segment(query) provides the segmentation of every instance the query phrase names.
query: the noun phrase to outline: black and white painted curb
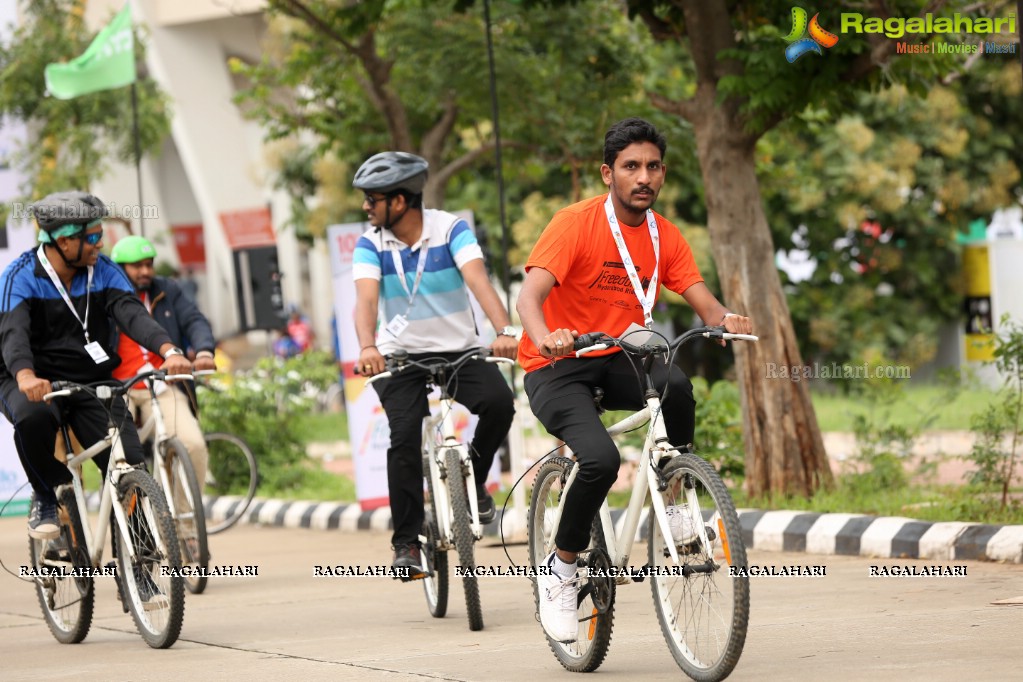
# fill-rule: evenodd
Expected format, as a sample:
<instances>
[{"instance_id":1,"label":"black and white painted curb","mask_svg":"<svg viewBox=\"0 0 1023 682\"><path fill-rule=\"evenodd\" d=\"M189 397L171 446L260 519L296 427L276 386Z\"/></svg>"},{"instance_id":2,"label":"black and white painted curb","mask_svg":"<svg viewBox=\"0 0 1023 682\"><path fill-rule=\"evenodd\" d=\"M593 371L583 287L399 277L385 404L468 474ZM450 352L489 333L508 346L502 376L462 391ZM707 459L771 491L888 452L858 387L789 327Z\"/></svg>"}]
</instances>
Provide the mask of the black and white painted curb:
<instances>
[{"instance_id":1,"label":"black and white painted curb","mask_svg":"<svg viewBox=\"0 0 1023 682\"><path fill-rule=\"evenodd\" d=\"M740 521L746 546L760 550L891 558L928 559L937 561L976 560L1023 563L1023 526L996 526L984 524L953 522L929 522L900 517L880 517L843 513L820 513L793 511L740 510ZM292 528L347 531L391 530L391 516L388 507L364 512L357 503L314 502L255 499L243 517L241 523ZM206 515L214 521L225 518L240 501L235 497L205 498ZM523 532L522 523L509 514L503 529L506 538ZM500 519L486 527L486 536L501 536ZM618 528L624 521L624 509L613 509L610 515ZM642 540L647 534L646 511L636 533Z\"/></svg>"}]
</instances>

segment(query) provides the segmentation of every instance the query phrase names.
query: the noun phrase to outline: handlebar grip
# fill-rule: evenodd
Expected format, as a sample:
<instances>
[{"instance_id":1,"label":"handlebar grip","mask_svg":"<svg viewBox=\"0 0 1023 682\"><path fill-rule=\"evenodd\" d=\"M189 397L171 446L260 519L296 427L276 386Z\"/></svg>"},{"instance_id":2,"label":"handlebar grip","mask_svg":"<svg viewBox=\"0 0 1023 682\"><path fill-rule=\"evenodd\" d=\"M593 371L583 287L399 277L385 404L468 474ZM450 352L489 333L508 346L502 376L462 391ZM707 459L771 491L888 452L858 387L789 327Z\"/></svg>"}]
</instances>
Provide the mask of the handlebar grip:
<instances>
[{"instance_id":1,"label":"handlebar grip","mask_svg":"<svg viewBox=\"0 0 1023 682\"><path fill-rule=\"evenodd\" d=\"M389 378L393 375L391 371L386 371L367 378L366 385L368 386L378 380Z\"/></svg>"},{"instance_id":2,"label":"handlebar grip","mask_svg":"<svg viewBox=\"0 0 1023 682\"><path fill-rule=\"evenodd\" d=\"M573 344L573 350L578 351L597 344L601 338L606 335L598 331L579 335L575 340Z\"/></svg>"},{"instance_id":3,"label":"handlebar grip","mask_svg":"<svg viewBox=\"0 0 1023 682\"><path fill-rule=\"evenodd\" d=\"M43 401L49 401L56 397L62 397L69 396L74 392L69 388L62 388L64 389L55 390L48 393L43 396Z\"/></svg>"},{"instance_id":4,"label":"handlebar grip","mask_svg":"<svg viewBox=\"0 0 1023 682\"><path fill-rule=\"evenodd\" d=\"M735 340L758 341L760 337L753 335L748 334L728 333L724 333L721 338L728 340Z\"/></svg>"}]
</instances>

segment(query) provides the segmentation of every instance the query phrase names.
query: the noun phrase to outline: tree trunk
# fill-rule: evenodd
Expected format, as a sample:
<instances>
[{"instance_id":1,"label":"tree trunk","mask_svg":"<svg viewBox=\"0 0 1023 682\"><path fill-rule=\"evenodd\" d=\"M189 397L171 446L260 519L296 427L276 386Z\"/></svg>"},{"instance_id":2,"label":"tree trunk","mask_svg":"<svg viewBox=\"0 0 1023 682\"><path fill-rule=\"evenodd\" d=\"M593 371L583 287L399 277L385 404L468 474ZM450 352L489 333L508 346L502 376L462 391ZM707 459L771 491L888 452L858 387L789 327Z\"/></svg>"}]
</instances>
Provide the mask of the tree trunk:
<instances>
[{"instance_id":1,"label":"tree trunk","mask_svg":"<svg viewBox=\"0 0 1023 682\"><path fill-rule=\"evenodd\" d=\"M743 408L747 491L754 496L784 494L808 496L821 486L831 486L833 479L807 385L800 381L770 377L770 369L803 367L785 297L775 265L773 242L763 209L754 160L755 139L747 136L724 108L715 106L715 93L706 91L696 94L699 114L693 122L706 194L709 233L725 304L732 310L751 317L759 343L737 342L733 343Z\"/></svg>"}]
</instances>

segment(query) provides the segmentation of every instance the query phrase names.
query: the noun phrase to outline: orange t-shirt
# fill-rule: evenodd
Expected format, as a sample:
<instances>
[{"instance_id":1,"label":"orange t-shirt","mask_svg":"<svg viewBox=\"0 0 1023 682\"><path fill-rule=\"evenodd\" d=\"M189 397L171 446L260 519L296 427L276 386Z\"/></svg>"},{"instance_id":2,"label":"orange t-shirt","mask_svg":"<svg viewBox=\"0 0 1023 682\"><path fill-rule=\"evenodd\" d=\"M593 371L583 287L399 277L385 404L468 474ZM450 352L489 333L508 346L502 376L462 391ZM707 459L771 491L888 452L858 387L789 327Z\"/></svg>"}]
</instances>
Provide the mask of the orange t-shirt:
<instances>
[{"instance_id":1,"label":"orange t-shirt","mask_svg":"<svg viewBox=\"0 0 1023 682\"><path fill-rule=\"evenodd\" d=\"M548 329L568 328L583 333L599 331L618 336L633 322L642 326L644 321L642 307L622 262L622 258L614 241L604 208L606 194L571 205L557 212L540 237L526 263L526 271L536 266L545 269L555 277L556 283L542 306ZM692 285L703 281L688 244L677 227L655 212L660 244L659 281L664 287L681 294ZM623 235L645 293L656 261L646 219L638 226L621 225ZM527 373L546 365L551 361L541 355L532 341L525 333L519 345L518 360ZM591 355L605 355L620 350L614 347Z\"/></svg>"},{"instance_id":2,"label":"orange t-shirt","mask_svg":"<svg viewBox=\"0 0 1023 682\"><path fill-rule=\"evenodd\" d=\"M153 353L142 347L125 333L120 330L117 352L122 362L112 372L113 377L121 381L135 376L146 362L150 363L154 369L159 369L163 363L163 359L159 354ZM145 388L145 382L139 382L132 388Z\"/></svg>"}]
</instances>

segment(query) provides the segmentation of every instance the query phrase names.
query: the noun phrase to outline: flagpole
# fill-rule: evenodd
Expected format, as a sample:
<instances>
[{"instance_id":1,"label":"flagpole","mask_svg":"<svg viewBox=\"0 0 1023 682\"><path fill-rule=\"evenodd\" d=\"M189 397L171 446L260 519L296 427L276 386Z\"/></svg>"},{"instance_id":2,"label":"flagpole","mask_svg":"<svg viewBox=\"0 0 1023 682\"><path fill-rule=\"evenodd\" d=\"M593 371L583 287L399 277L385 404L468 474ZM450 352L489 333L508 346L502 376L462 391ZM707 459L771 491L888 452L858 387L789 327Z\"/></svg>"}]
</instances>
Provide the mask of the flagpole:
<instances>
[{"instance_id":1,"label":"flagpole","mask_svg":"<svg viewBox=\"0 0 1023 682\"><path fill-rule=\"evenodd\" d=\"M141 153L140 131L139 127L137 86L135 82L131 82L131 89L132 110L133 128L135 161L139 207L139 224L140 236L145 237L145 229L144 218L145 212L143 198L142 182L140 165Z\"/></svg>"}]
</instances>

